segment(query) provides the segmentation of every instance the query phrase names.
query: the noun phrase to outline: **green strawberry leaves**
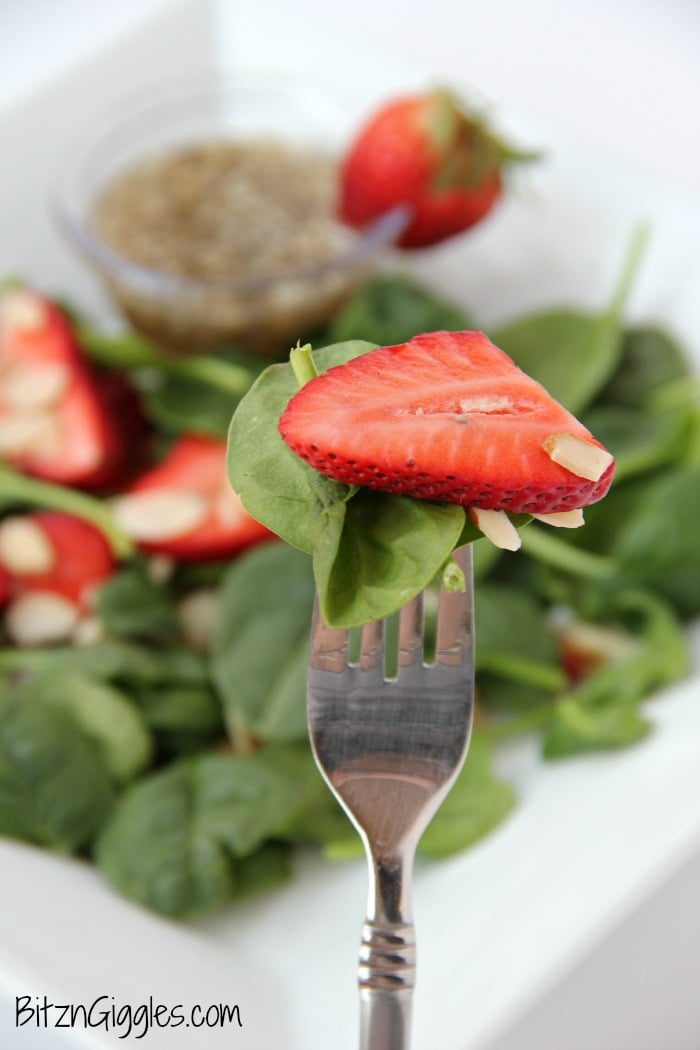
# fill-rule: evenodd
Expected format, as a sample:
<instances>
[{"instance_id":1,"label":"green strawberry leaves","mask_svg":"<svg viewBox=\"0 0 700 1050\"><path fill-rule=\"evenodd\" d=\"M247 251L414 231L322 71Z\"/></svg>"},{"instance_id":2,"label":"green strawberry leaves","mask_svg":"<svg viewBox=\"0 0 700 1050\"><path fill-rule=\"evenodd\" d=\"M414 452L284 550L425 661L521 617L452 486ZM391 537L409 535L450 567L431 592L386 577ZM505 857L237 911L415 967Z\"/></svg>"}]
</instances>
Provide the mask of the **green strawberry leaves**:
<instances>
[{"instance_id":1,"label":"green strawberry leaves","mask_svg":"<svg viewBox=\"0 0 700 1050\"><path fill-rule=\"evenodd\" d=\"M231 481L249 512L288 543L313 555L314 574L321 611L329 625L349 628L390 614L427 586L438 574L462 536L465 525L465 509L360 489L327 479L308 466L287 447L278 432L277 423L298 385L291 364L276 364L265 370L239 405L229 431L228 461ZM314 351L313 360L319 373L357 357L373 348L373 344L355 340Z\"/></svg>"}]
</instances>

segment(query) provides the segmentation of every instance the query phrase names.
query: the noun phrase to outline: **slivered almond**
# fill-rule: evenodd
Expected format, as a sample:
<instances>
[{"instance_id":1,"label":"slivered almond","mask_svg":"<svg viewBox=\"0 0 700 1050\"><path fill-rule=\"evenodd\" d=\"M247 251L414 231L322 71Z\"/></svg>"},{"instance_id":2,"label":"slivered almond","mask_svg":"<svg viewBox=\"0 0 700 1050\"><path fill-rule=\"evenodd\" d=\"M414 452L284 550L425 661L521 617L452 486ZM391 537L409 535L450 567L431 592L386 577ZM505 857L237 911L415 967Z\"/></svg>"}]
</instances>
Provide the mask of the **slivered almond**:
<instances>
[{"instance_id":1,"label":"slivered almond","mask_svg":"<svg viewBox=\"0 0 700 1050\"><path fill-rule=\"evenodd\" d=\"M542 448L553 461L577 476L592 481L598 481L613 461L613 456L606 450L590 442L569 433L557 433L549 436L542 442Z\"/></svg>"},{"instance_id":2,"label":"slivered almond","mask_svg":"<svg viewBox=\"0 0 700 1050\"><path fill-rule=\"evenodd\" d=\"M85 616L77 622L72 631L70 638L76 645L81 646L91 645L103 640L106 636L106 630L103 621L96 616Z\"/></svg>"},{"instance_id":3,"label":"slivered almond","mask_svg":"<svg viewBox=\"0 0 700 1050\"><path fill-rule=\"evenodd\" d=\"M10 639L20 646L27 647L64 641L70 638L80 618L79 610L75 605L63 596L46 591L36 591L22 594L11 603L7 610L5 618L5 627Z\"/></svg>"},{"instance_id":4,"label":"slivered almond","mask_svg":"<svg viewBox=\"0 0 700 1050\"><path fill-rule=\"evenodd\" d=\"M70 382L70 372L66 365L55 362L41 365L35 365L24 363L17 363L8 368L3 375L0 390L3 400L14 409L32 410L53 405L60 400Z\"/></svg>"},{"instance_id":5,"label":"slivered almond","mask_svg":"<svg viewBox=\"0 0 700 1050\"><path fill-rule=\"evenodd\" d=\"M176 563L174 559L166 554L155 554L147 560L146 570L148 578L151 582L157 585L165 585L172 577L176 568Z\"/></svg>"},{"instance_id":6,"label":"slivered almond","mask_svg":"<svg viewBox=\"0 0 700 1050\"><path fill-rule=\"evenodd\" d=\"M566 511L555 512L547 514L532 514L532 517L543 523L556 527L569 528L577 528L584 525L584 519L583 510L579 508Z\"/></svg>"},{"instance_id":7,"label":"slivered almond","mask_svg":"<svg viewBox=\"0 0 700 1050\"><path fill-rule=\"evenodd\" d=\"M47 319L47 310L40 298L31 291L24 289L14 289L6 293L0 300L0 329L27 331L36 331L44 327Z\"/></svg>"},{"instance_id":8,"label":"slivered almond","mask_svg":"<svg viewBox=\"0 0 700 1050\"><path fill-rule=\"evenodd\" d=\"M215 504L215 513L222 523L229 525L233 525L240 521L241 517L244 512L240 498L227 482L219 491L216 497Z\"/></svg>"},{"instance_id":9,"label":"slivered almond","mask_svg":"<svg viewBox=\"0 0 700 1050\"><path fill-rule=\"evenodd\" d=\"M521 548L521 539L518 531L508 517L506 512L502 510L487 510L477 507L470 507L468 513L474 525L498 548L515 551Z\"/></svg>"},{"instance_id":10,"label":"slivered almond","mask_svg":"<svg viewBox=\"0 0 700 1050\"><path fill-rule=\"evenodd\" d=\"M220 594L218 590L213 588L203 588L187 595L178 605L178 612L180 623L185 640L195 649L205 653L211 649L215 635L219 618L220 604Z\"/></svg>"},{"instance_id":11,"label":"slivered almond","mask_svg":"<svg viewBox=\"0 0 700 1050\"><path fill-rule=\"evenodd\" d=\"M10 415L0 421L0 455L18 456L50 456L55 449L60 433L58 421L53 416L43 413L22 414Z\"/></svg>"},{"instance_id":12,"label":"slivered almond","mask_svg":"<svg viewBox=\"0 0 700 1050\"><path fill-rule=\"evenodd\" d=\"M39 574L49 571L55 563L55 551L48 536L38 524L29 518L18 516L13 516L5 519L0 525L0 561L11 573L24 574Z\"/></svg>"},{"instance_id":13,"label":"slivered almond","mask_svg":"<svg viewBox=\"0 0 700 1050\"><path fill-rule=\"evenodd\" d=\"M200 525L206 519L208 512L208 503L200 494L176 489L160 489L156 491L139 492L112 500L112 508L118 526L132 539L147 542L167 541L187 534Z\"/></svg>"}]
</instances>

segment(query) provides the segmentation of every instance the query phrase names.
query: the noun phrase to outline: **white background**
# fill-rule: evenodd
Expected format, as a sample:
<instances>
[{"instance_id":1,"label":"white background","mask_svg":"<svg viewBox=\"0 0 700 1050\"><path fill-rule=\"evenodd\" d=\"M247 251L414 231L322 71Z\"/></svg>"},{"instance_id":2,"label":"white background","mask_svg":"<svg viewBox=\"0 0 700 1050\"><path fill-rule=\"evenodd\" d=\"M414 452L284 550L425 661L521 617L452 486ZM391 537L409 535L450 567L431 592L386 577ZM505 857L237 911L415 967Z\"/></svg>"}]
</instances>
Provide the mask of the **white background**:
<instances>
[{"instance_id":1,"label":"white background","mask_svg":"<svg viewBox=\"0 0 700 1050\"><path fill-rule=\"evenodd\" d=\"M431 0L420 5L394 0L305 0L306 9L315 12L320 25L335 21L368 42L358 50L348 75L371 84L382 81L381 52L388 48L403 60L405 68L429 69L436 80L470 85L487 103L529 115L586 143L611 149L680 190L700 193L700 4L695 0L588 0L578 3L544 0ZM697 897L700 863L696 860L671 879L662 891L570 975L492 1050L564 1050L586 1046L594 1050L696 1050L700 1045L700 1019L695 993L700 965L700 919ZM165 3L155 0L0 0L0 105L31 94L35 87ZM284 60L285 43L270 24L269 64ZM50 1050L50 1034L37 1032L36 1050ZM308 62L310 69L323 62L309 39ZM129 85L129 69L123 71L125 90ZM66 113L66 130L70 131L71 115Z\"/></svg>"}]
</instances>

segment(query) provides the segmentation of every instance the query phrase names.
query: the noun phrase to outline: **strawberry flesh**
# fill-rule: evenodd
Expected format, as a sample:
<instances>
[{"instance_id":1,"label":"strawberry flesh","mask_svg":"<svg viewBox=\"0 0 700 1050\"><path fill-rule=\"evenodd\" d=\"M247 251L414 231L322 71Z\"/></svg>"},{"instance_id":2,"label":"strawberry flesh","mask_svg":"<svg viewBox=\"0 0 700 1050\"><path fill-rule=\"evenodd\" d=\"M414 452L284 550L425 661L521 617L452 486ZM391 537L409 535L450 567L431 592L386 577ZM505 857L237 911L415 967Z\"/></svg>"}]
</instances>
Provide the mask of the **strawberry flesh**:
<instances>
[{"instance_id":1,"label":"strawberry flesh","mask_svg":"<svg viewBox=\"0 0 700 1050\"><path fill-rule=\"evenodd\" d=\"M205 498L208 510L201 523L184 534L139 542L139 547L146 552L166 554L181 562L192 562L221 559L230 556L259 541L271 538L273 534L249 514L230 485L226 467L226 444L224 440L196 435L184 435L175 442L165 460L141 476L127 492L132 495L159 492L192 494Z\"/></svg>"},{"instance_id":2,"label":"strawberry flesh","mask_svg":"<svg viewBox=\"0 0 700 1050\"><path fill-rule=\"evenodd\" d=\"M478 331L427 333L401 345L374 350L311 380L292 398L279 423L280 434L291 449L316 470L339 481L423 499L518 513L552 513L584 506L603 498L613 480L614 462L597 481L582 478L554 462L541 445L553 433L567 432L598 448L602 447L581 423Z\"/></svg>"},{"instance_id":3,"label":"strawberry flesh","mask_svg":"<svg viewBox=\"0 0 700 1050\"><path fill-rule=\"evenodd\" d=\"M347 224L361 228L397 206L403 205L410 210L410 221L396 242L405 249L426 247L462 232L483 219L492 209L502 194L502 161L506 151L486 126L464 113L450 95L442 90L391 101L377 112L360 132L345 156L341 168L340 216Z\"/></svg>"},{"instance_id":4,"label":"strawberry flesh","mask_svg":"<svg viewBox=\"0 0 700 1050\"><path fill-rule=\"evenodd\" d=\"M23 289L8 291L0 302L0 431L17 425L17 421L35 426L43 436L35 441L30 440L26 448L5 451L4 456L14 466L27 473L56 483L81 487L98 487L113 473L115 464L123 454L120 436L102 401L91 368L76 344L70 326L58 308L34 291ZM51 404L19 406L7 395L13 374L24 368L40 371L59 368L65 370L66 382Z\"/></svg>"},{"instance_id":5,"label":"strawberry flesh","mask_svg":"<svg viewBox=\"0 0 700 1050\"><path fill-rule=\"evenodd\" d=\"M25 519L41 529L48 540L53 556L51 566L45 570L36 572L20 572L5 568L9 579L9 592L13 597L32 592L47 592L60 595L81 608L88 608L93 590L111 576L115 570L115 561L109 545L103 534L90 523L73 515L59 511L39 511L26 515Z\"/></svg>"}]
</instances>

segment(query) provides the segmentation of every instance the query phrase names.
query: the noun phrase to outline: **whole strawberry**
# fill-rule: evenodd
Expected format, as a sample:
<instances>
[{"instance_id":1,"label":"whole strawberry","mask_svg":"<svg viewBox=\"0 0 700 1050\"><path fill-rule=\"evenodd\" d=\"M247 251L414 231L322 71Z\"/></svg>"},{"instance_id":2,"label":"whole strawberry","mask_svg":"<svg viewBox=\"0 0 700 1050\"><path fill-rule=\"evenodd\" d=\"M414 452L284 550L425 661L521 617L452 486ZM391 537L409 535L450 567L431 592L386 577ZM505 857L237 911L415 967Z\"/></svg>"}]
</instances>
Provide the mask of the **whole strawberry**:
<instances>
[{"instance_id":1,"label":"whole strawberry","mask_svg":"<svg viewBox=\"0 0 700 1050\"><path fill-rule=\"evenodd\" d=\"M404 205L409 209L410 220L397 242L400 247L415 248L429 246L466 230L484 218L492 209L502 194L504 165L513 161L531 159L534 155L517 152L500 141L485 124L467 114L448 91L436 90L431 92L397 99L384 106L361 131L341 164L340 217L349 225L361 228L397 206Z\"/></svg>"}]
</instances>

